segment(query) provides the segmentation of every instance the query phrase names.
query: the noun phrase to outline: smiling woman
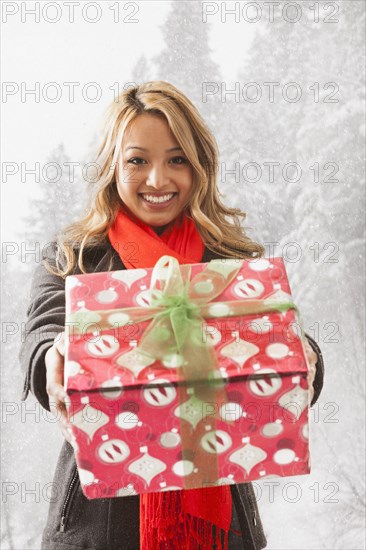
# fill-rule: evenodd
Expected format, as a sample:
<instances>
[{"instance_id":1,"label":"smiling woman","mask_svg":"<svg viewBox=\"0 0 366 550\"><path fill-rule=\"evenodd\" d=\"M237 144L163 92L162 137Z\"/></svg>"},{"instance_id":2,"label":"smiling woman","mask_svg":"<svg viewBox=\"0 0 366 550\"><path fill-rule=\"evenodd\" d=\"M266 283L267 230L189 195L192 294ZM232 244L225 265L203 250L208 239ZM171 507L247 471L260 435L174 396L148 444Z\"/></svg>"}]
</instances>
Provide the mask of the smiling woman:
<instances>
[{"instance_id":1,"label":"smiling woman","mask_svg":"<svg viewBox=\"0 0 366 550\"><path fill-rule=\"evenodd\" d=\"M60 426L66 440L61 452L56 470L47 523L43 534L42 549L69 550L73 549L110 550L156 550L182 548L190 550L234 549L259 550L267 546L251 483L221 485L215 477L215 486L189 490L175 490L174 486L158 492L138 494L133 488L133 480L117 494L106 493L105 498L87 499L82 492L76 467L71 428L65 405L67 397L64 387L65 282L66 275L152 267L164 255L174 256L182 265L224 258L261 258L265 248L247 236L239 218L245 218L245 212L222 205L217 185L218 150L215 140L196 108L177 88L167 82L156 81L125 90L107 111L105 134L98 152L97 160L101 170L91 196L89 210L85 217L62 230L55 237L50 256L38 266L32 282L32 296L20 358L26 376L23 399L27 397L30 389L45 409L49 411L51 402L61 410ZM313 404L317 400L322 386L322 362L319 348L317 360L311 344L308 351L310 386L315 376ZM86 461L81 470L90 473L91 464ZM178 456L179 464L191 461L183 459L183 449ZM195 367L201 372L204 366L198 359Z\"/></svg>"}]
</instances>

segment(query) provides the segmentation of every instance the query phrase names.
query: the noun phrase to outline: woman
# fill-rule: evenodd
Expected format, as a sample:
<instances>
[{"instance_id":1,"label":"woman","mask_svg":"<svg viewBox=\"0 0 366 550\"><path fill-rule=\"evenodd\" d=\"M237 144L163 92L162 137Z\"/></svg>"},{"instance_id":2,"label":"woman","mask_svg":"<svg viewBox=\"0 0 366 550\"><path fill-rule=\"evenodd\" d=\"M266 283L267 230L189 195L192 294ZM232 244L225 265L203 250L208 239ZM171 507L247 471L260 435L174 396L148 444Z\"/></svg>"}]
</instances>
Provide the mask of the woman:
<instances>
[{"instance_id":1,"label":"woman","mask_svg":"<svg viewBox=\"0 0 366 550\"><path fill-rule=\"evenodd\" d=\"M89 548L95 550L185 548L219 548L227 539L230 549L258 550L265 547L266 543L253 489L250 483L211 488L209 494L201 490L184 492L206 500L214 513L193 513L194 503L180 501L183 491L174 491L176 500L174 511L165 507L167 493L127 496L118 498L87 500L81 490L75 462L72 437L65 406L66 393L63 388L65 303L65 277L71 274L148 267L152 267L162 254L174 255L182 263L207 262L214 258L258 258L264 255L264 248L250 239L240 225L239 217L246 217L240 210L226 207L220 201L216 181L217 177L218 155L216 142L195 107L177 88L163 81L145 83L127 90L108 108L104 137L96 158L101 171L93 190L87 215L58 234L34 275L27 324L27 338L21 347L20 360L27 373L22 400L26 398L30 389L45 409L50 410L50 403L55 403L62 413L59 423L66 440L62 448L55 474L55 489L42 539L42 549ZM306 348L310 365L309 382L312 387L312 405L317 400L323 383L323 365L320 351L316 343L309 338ZM202 532L208 538L202 541Z\"/></svg>"}]
</instances>

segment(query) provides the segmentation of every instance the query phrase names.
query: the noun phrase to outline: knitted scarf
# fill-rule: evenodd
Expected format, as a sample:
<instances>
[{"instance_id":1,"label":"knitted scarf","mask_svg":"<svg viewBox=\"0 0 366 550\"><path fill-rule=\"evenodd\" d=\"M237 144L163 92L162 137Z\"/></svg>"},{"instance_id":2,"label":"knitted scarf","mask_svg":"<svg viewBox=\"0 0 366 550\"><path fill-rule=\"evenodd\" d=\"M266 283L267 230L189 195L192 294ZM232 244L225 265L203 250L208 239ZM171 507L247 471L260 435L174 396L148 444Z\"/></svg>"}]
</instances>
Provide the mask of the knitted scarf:
<instances>
[{"instance_id":1,"label":"knitted scarf","mask_svg":"<svg viewBox=\"0 0 366 550\"><path fill-rule=\"evenodd\" d=\"M140 494L140 550L156 550L184 548L186 550L211 550L214 546L217 550L228 549L228 534L231 521L232 501L230 485L197 489L166 491ZM204 252L204 243L192 219L183 214L167 226L160 235L130 212L121 207L113 224L108 231L109 240L117 252L126 268L152 268L161 256L167 254L177 258L180 264L195 263L201 262Z\"/></svg>"}]
</instances>

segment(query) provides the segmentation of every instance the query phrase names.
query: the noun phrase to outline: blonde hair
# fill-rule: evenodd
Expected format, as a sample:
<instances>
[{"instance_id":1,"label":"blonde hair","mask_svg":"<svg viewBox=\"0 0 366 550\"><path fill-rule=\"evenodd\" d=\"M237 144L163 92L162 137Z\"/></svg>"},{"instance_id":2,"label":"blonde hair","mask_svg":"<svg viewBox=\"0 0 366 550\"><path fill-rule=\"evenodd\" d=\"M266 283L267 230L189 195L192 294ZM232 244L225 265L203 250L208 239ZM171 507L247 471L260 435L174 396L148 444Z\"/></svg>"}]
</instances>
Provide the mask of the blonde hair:
<instances>
[{"instance_id":1,"label":"blonde hair","mask_svg":"<svg viewBox=\"0 0 366 550\"><path fill-rule=\"evenodd\" d=\"M97 182L91 184L92 188L86 215L79 220L68 225L56 235L56 254L54 266L44 263L48 271L64 278L72 273L77 264L82 273L86 273L83 261L83 253L87 248L99 245L104 241L122 203L117 190L116 182L124 132L130 123L139 115L148 113L165 117L171 130L188 159L193 169L193 190L191 200L186 213L193 219L206 247L212 251L226 257L258 258L264 255L264 247L249 238L242 227L239 218L245 219L246 214L237 208L226 207L220 200L221 195L217 186L218 164L218 147L215 139L196 108L185 95L170 83L163 81L151 81L124 90L106 111L104 135L96 156L96 162L99 169L99 177Z\"/></svg>"}]
</instances>

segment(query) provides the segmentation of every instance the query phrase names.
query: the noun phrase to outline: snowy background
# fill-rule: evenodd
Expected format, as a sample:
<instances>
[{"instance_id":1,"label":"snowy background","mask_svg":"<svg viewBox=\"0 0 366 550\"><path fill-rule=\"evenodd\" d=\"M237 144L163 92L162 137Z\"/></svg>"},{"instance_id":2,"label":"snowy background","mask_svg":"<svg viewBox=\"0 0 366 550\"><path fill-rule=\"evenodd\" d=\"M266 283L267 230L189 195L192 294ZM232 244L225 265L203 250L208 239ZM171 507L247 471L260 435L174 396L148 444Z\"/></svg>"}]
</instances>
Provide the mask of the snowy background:
<instances>
[{"instance_id":1,"label":"snowy background","mask_svg":"<svg viewBox=\"0 0 366 550\"><path fill-rule=\"evenodd\" d=\"M318 341L324 356L326 376L322 395L311 413L312 474L272 485L256 484L269 549L364 549L364 354L364 151L365 5L363 1L314 2L301 1L288 8L281 2L270 18L269 7L259 1L250 9L247 2L153 2L101 2L98 9L81 10L89 2L81 2L71 23L64 2L58 2L59 10L40 13L39 21L22 11L22 5L33 9L35 2L3 3L2 73L3 87L2 194L3 287L2 340L2 517L1 548L38 550L48 508L47 484L51 483L63 437L31 394L25 403L20 401L23 381L17 357L29 298L30 281L38 256L25 251L40 249L61 226L78 217L84 206L84 185L81 168L92 161L99 136L101 118L117 87L154 79L169 80L191 98L215 134L220 150L220 187L226 203L247 211L246 227L250 236L266 245L268 252L285 258L295 301L300 305L306 331ZM66 82L76 82L74 101L70 100ZM49 163L57 163L63 170L57 179ZM39 100L24 91L40 86ZM4 4L15 6L15 12L4 17ZM75 163L75 178L70 177L69 163ZM238 4L237 15L224 14ZM206 96L207 82L213 92ZM56 90L62 95L52 102Z\"/></svg>"}]
</instances>

